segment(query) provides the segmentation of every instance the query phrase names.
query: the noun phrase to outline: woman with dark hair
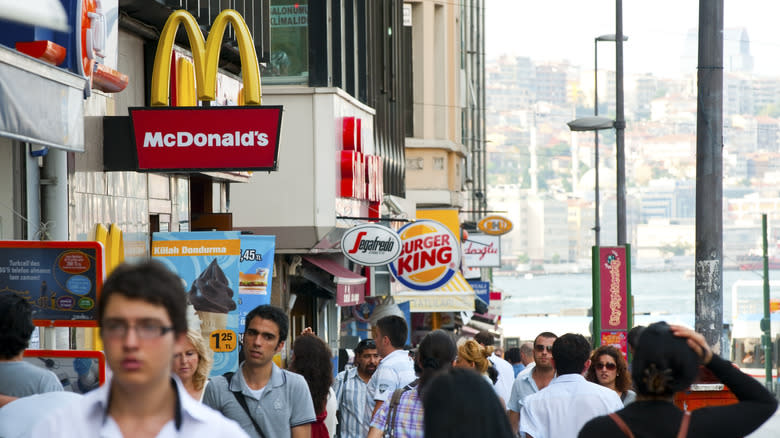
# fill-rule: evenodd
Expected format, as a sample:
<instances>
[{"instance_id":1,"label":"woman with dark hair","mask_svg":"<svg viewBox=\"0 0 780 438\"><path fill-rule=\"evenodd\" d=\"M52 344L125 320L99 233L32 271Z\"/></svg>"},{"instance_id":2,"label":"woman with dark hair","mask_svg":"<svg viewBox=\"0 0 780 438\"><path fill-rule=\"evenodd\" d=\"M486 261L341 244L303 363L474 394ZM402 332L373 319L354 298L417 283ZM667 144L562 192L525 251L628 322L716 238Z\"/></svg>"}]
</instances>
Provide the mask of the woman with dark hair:
<instances>
[{"instance_id":1,"label":"woman with dark hair","mask_svg":"<svg viewBox=\"0 0 780 438\"><path fill-rule=\"evenodd\" d=\"M627 364L620 350L612 346L606 345L600 347L592 353L590 360L591 362L586 375L587 380L609 388L617 392L624 406L629 404L635 400L636 396L635 392L631 390L632 382L627 368Z\"/></svg>"},{"instance_id":2,"label":"woman with dark hair","mask_svg":"<svg viewBox=\"0 0 780 438\"><path fill-rule=\"evenodd\" d=\"M754 431L774 413L777 407L777 400L757 380L743 373L729 362L712 353L703 336L688 328L659 322L649 326L641 334L632 365L632 375L638 395L635 402L612 414L595 418L587 423L578 434L579 438L614 437L647 437L660 438L680 436L685 437L726 437L730 438L743 437ZM698 363L703 364L732 391L739 401L736 405L714 406L686 412L679 410L673 403L674 394L687 388L698 375Z\"/></svg>"},{"instance_id":3,"label":"woman with dark hair","mask_svg":"<svg viewBox=\"0 0 780 438\"><path fill-rule=\"evenodd\" d=\"M385 436L397 438L423 438L423 415L422 398L428 389L428 385L435 374L450 369L457 353L456 346L450 335L442 330L436 330L427 334L419 344L414 366L418 377L417 381L405 387L394 407L393 397L383 404L374 416L371 422L368 438L379 438Z\"/></svg>"},{"instance_id":4,"label":"woman with dark hair","mask_svg":"<svg viewBox=\"0 0 780 438\"><path fill-rule=\"evenodd\" d=\"M472 371L462 368L453 368L447 372L437 375L431 382L423 398L424 424L424 434L426 438L467 438L476 437L509 438L514 437L504 408L494 390L493 386L482 377Z\"/></svg>"},{"instance_id":5,"label":"woman with dark hair","mask_svg":"<svg viewBox=\"0 0 780 438\"><path fill-rule=\"evenodd\" d=\"M315 335L310 330L295 338L293 343L291 360L288 369L303 376L307 383L310 391L316 416L316 422L312 424L311 431L312 438L329 438L335 431L335 405L327 408L329 399L335 401L335 396L331 394L331 387L333 380L332 366L330 349L324 341Z\"/></svg>"}]
</instances>

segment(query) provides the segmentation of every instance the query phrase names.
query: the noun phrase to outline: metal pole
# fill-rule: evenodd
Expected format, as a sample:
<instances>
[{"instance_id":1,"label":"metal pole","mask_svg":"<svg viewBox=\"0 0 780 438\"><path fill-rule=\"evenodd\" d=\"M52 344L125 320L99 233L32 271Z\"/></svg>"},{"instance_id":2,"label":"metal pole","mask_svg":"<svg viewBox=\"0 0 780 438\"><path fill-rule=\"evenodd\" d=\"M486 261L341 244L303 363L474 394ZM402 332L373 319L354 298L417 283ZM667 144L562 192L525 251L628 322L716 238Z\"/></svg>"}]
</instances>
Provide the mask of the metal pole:
<instances>
[{"instance_id":1,"label":"metal pole","mask_svg":"<svg viewBox=\"0 0 780 438\"><path fill-rule=\"evenodd\" d=\"M594 130L595 160L595 223L594 227L595 235L595 246L600 246L600 214L599 171L599 137L598 130ZM598 116L598 94L597 90L598 86L598 43L599 39L595 37L594 42L594 116Z\"/></svg>"},{"instance_id":2,"label":"metal pole","mask_svg":"<svg viewBox=\"0 0 780 438\"><path fill-rule=\"evenodd\" d=\"M699 0L698 64L696 195L696 224L695 328L697 332L702 333L717 355L722 353L721 341L723 329L722 212L722 139L723 71L723 0Z\"/></svg>"},{"instance_id":3,"label":"metal pole","mask_svg":"<svg viewBox=\"0 0 780 438\"><path fill-rule=\"evenodd\" d=\"M622 13L622 0L616 0L616 118L615 122L616 136L616 162L617 178L616 182L617 196L617 241L618 245L623 245L627 244L626 223L625 175L625 151L624 138L625 122L623 100L623 36Z\"/></svg>"},{"instance_id":4,"label":"metal pole","mask_svg":"<svg viewBox=\"0 0 780 438\"><path fill-rule=\"evenodd\" d=\"M762 230L763 252L763 317L761 321L761 326L762 334L761 339L764 356L765 370L765 386L771 393L773 384L772 375L773 355L771 337L770 300L770 291L768 245L767 214L762 214Z\"/></svg>"}]
</instances>

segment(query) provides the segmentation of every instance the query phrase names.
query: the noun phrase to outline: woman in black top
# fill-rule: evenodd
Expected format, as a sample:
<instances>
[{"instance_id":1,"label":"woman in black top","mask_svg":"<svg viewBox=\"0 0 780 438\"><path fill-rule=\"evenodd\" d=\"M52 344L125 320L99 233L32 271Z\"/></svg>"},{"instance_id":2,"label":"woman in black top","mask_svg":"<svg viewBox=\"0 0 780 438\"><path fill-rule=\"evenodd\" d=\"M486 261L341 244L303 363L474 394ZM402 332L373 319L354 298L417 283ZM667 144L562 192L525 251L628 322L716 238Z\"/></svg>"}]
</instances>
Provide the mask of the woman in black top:
<instances>
[{"instance_id":1,"label":"woman in black top","mask_svg":"<svg viewBox=\"0 0 780 438\"><path fill-rule=\"evenodd\" d=\"M732 391L739 401L735 405L704 407L691 412L687 430L687 437L728 437L732 438L743 437L754 431L774 413L777 407L777 400L757 380L743 373L729 362L712 353L703 336L687 328L659 322L651 325L642 333L632 366L632 375L638 393L637 400L616 413L618 417L617 421L609 416L598 417L588 422L579 433L579 438L625 437L654 438L676 437L683 426L684 413L673 404L674 394L688 387L694 380L698 371L697 361L704 365ZM626 425L625 431L617 423L622 421Z\"/></svg>"}]
</instances>

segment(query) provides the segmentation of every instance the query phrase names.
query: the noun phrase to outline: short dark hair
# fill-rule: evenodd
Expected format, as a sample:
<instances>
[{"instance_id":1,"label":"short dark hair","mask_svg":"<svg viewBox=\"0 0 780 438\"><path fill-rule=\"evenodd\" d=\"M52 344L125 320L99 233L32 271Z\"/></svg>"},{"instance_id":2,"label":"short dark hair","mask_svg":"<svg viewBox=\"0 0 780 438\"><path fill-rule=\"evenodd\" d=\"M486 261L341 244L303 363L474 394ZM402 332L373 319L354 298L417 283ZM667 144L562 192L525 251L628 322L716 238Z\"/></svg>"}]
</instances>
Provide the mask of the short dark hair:
<instances>
[{"instance_id":1,"label":"short dark hair","mask_svg":"<svg viewBox=\"0 0 780 438\"><path fill-rule=\"evenodd\" d=\"M187 298L182 279L160 262L152 259L147 259L138 263L124 263L114 269L104 283L97 305L97 320L102 324L107 304L111 297L118 294L130 299L144 301L148 303L164 307L170 318L175 335L187 332L186 306Z\"/></svg>"},{"instance_id":2,"label":"short dark hair","mask_svg":"<svg viewBox=\"0 0 780 438\"><path fill-rule=\"evenodd\" d=\"M494 345L494 336L487 331L484 330L479 332L474 336L474 340L475 340L480 344L487 347Z\"/></svg>"},{"instance_id":3,"label":"short dark hair","mask_svg":"<svg viewBox=\"0 0 780 438\"><path fill-rule=\"evenodd\" d=\"M277 326L279 330L279 341L277 345L282 342L286 341L288 335L289 325L288 315L281 309L271 305L260 305L251 310L247 315L245 321L245 325L248 327L252 320L256 317L274 322Z\"/></svg>"},{"instance_id":4,"label":"short dark hair","mask_svg":"<svg viewBox=\"0 0 780 438\"><path fill-rule=\"evenodd\" d=\"M590 355L591 347L586 338L580 334L568 333L556 339L552 347L552 353L555 364L556 371L558 375L571 374L581 374L584 370L585 364Z\"/></svg>"},{"instance_id":5,"label":"short dark hair","mask_svg":"<svg viewBox=\"0 0 780 438\"><path fill-rule=\"evenodd\" d=\"M382 335L389 338L392 346L397 349L402 349L405 345L408 332L408 328L405 319L396 315L389 315L378 320L376 324Z\"/></svg>"},{"instance_id":6,"label":"short dark hair","mask_svg":"<svg viewBox=\"0 0 780 438\"><path fill-rule=\"evenodd\" d=\"M12 359L28 347L29 341L34 328L32 320L32 307L26 299L12 292L0 294L0 359Z\"/></svg>"},{"instance_id":7,"label":"short dark hair","mask_svg":"<svg viewBox=\"0 0 780 438\"><path fill-rule=\"evenodd\" d=\"M505 355L505 359L511 364L516 364L521 362L522 361L520 348L516 347L511 347L513 348L508 349Z\"/></svg>"},{"instance_id":8,"label":"short dark hair","mask_svg":"<svg viewBox=\"0 0 780 438\"><path fill-rule=\"evenodd\" d=\"M376 343L373 339L364 339L359 342L355 348L354 351L356 355L360 355L366 350L372 349L376 349L377 348Z\"/></svg>"},{"instance_id":9,"label":"short dark hair","mask_svg":"<svg viewBox=\"0 0 780 438\"><path fill-rule=\"evenodd\" d=\"M539 338L556 339L558 338L558 336L551 332L541 332L534 338L533 345L536 345L536 342Z\"/></svg>"}]
</instances>

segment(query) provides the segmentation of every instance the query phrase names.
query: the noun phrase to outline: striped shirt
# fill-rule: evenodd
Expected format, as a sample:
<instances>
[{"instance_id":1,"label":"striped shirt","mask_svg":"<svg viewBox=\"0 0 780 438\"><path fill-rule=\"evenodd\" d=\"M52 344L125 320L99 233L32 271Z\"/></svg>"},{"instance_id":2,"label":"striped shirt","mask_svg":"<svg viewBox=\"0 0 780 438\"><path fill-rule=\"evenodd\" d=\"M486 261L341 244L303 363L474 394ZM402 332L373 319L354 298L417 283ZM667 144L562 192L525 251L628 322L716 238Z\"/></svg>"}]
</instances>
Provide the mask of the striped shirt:
<instances>
[{"instance_id":1,"label":"striped shirt","mask_svg":"<svg viewBox=\"0 0 780 438\"><path fill-rule=\"evenodd\" d=\"M357 368L354 367L339 373L333 385L339 405L341 417L341 424L340 429L342 438L363 438L367 436L369 428L370 414L367 409L366 399L367 395L367 385L360 377L357 372Z\"/></svg>"},{"instance_id":2,"label":"striped shirt","mask_svg":"<svg viewBox=\"0 0 780 438\"><path fill-rule=\"evenodd\" d=\"M424 438L423 407L416 387L404 392L400 398L394 424L392 425L395 432L394 436L398 438ZM388 413L391 401L387 400L380 408L375 415L371 423L371 427L384 431L388 420Z\"/></svg>"}]
</instances>

